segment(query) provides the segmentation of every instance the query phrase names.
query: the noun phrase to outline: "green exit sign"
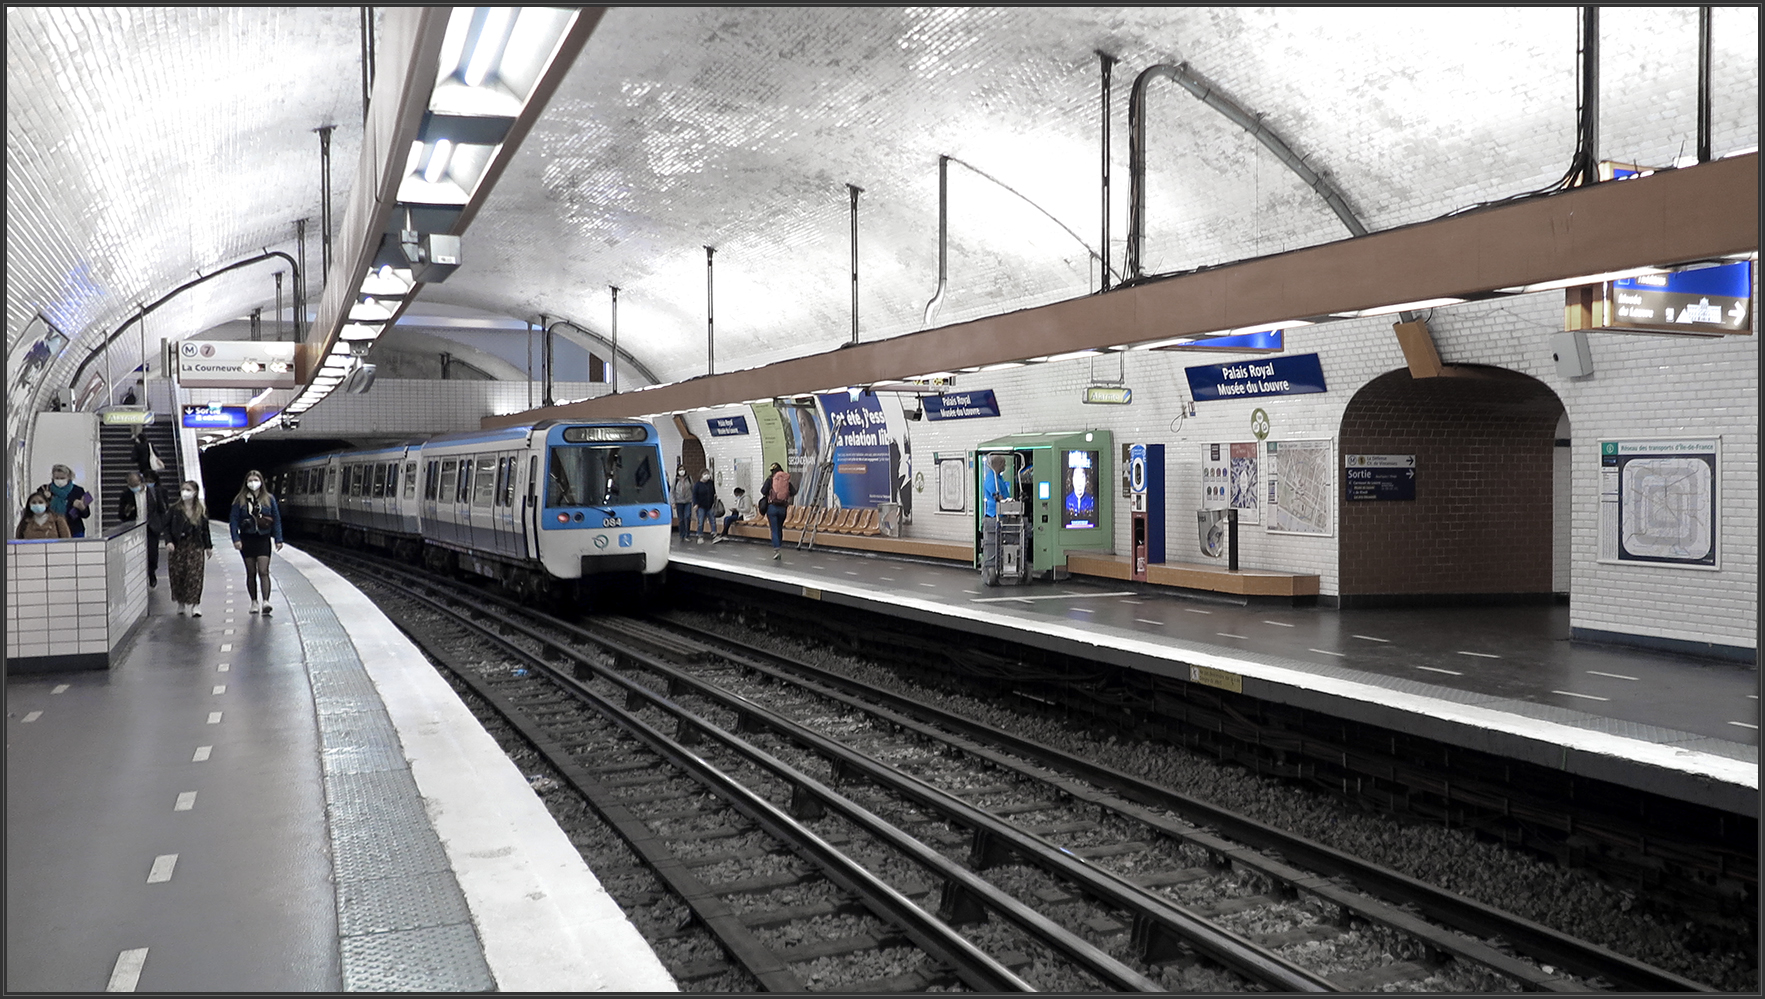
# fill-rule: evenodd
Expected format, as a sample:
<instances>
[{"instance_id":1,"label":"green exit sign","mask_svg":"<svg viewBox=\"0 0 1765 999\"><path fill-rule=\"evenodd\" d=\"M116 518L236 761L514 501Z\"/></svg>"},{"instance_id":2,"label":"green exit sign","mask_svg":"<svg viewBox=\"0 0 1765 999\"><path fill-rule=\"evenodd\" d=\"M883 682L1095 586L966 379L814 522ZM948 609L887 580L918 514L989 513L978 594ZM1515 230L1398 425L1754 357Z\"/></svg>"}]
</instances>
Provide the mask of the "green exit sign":
<instances>
[{"instance_id":1,"label":"green exit sign","mask_svg":"<svg viewBox=\"0 0 1765 999\"><path fill-rule=\"evenodd\" d=\"M1106 386L1091 386L1086 388L1083 401L1087 404L1127 405L1132 403L1132 390L1126 387Z\"/></svg>"}]
</instances>

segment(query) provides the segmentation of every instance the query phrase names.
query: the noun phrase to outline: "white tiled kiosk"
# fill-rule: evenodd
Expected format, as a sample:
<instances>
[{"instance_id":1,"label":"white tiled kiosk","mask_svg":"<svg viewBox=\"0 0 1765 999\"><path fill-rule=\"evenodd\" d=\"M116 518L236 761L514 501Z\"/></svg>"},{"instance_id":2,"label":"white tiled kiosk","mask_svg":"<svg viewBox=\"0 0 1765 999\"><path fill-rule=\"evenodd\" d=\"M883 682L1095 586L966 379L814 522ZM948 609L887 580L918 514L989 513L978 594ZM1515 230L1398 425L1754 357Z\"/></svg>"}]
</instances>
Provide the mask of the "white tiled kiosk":
<instances>
[{"instance_id":1,"label":"white tiled kiosk","mask_svg":"<svg viewBox=\"0 0 1765 999\"><path fill-rule=\"evenodd\" d=\"M148 591L145 569L146 530L141 524L119 526L104 536L58 540L8 541L7 586L6 670L8 674L109 668L115 651L134 632L146 615Z\"/></svg>"}]
</instances>

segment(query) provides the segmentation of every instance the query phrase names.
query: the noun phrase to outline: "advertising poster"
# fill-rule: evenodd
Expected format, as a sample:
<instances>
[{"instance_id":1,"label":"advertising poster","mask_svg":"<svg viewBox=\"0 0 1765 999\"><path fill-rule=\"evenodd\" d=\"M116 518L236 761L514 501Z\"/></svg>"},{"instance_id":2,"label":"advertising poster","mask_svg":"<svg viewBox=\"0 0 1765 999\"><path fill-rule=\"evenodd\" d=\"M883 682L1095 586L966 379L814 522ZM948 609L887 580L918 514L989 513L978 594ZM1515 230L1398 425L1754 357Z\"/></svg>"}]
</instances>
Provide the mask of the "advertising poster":
<instances>
[{"instance_id":1,"label":"advertising poster","mask_svg":"<svg viewBox=\"0 0 1765 999\"><path fill-rule=\"evenodd\" d=\"M775 464L788 469L788 448L780 410L771 403L757 403L752 406L757 432L761 440L762 476Z\"/></svg>"},{"instance_id":2,"label":"advertising poster","mask_svg":"<svg viewBox=\"0 0 1765 999\"><path fill-rule=\"evenodd\" d=\"M1266 467L1262 470L1269 483L1270 511L1269 532L1328 536L1332 534L1332 506L1334 494L1334 467L1331 440L1307 440L1303 441L1266 441Z\"/></svg>"},{"instance_id":3,"label":"advertising poster","mask_svg":"<svg viewBox=\"0 0 1765 999\"><path fill-rule=\"evenodd\" d=\"M816 406L812 402L806 405L791 405L778 407L784 438L786 459L783 464L800 491L807 494L814 485L821 452L821 432Z\"/></svg>"},{"instance_id":4,"label":"advertising poster","mask_svg":"<svg viewBox=\"0 0 1765 999\"><path fill-rule=\"evenodd\" d=\"M1064 453L1062 464L1062 486L1063 490L1062 527L1068 529L1089 529L1098 527L1097 489L1100 453L1094 450L1069 450Z\"/></svg>"},{"instance_id":5,"label":"advertising poster","mask_svg":"<svg viewBox=\"0 0 1765 999\"><path fill-rule=\"evenodd\" d=\"M1718 495L1719 440L1713 439L1601 441L1599 562L1628 564L1647 563L1676 567L1718 569Z\"/></svg>"},{"instance_id":6,"label":"advertising poster","mask_svg":"<svg viewBox=\"0 0 1765 999\"><path fill-rule=\"evenodd\" d=\"M1259 446L1256 442L1201 445L1204 510L1238 509L1240 524L1256 525L1260 523L1261 499L1259 492L1261 485Z\"/></svg>"},{"instance_id":7,"label":"advertising poster","mask_svg":"<svg viewBox=\"0 0 1765 999\"><path fill-rule=\"evenodd\" d=\"M900 450L889 431L887 418L880 400L874 394L865 394L854 400L849 394L831 393L817 397L826 416L832 437L833 493L841 507L853 508L872 507L894 501Z\"/></svg>"}]
</instances>

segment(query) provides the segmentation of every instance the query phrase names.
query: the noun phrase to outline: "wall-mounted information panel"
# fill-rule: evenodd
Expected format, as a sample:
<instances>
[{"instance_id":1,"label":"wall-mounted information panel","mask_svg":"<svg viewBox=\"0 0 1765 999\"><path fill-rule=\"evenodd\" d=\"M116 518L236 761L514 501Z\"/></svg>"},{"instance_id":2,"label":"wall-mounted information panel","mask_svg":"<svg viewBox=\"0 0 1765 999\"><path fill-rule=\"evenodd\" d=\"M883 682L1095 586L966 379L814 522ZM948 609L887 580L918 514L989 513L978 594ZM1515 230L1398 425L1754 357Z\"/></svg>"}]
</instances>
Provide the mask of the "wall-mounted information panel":
<instances>
[{"instance_id":1,"label":"wall-mounted information panel","mask_svg":"<svg viewBox=\"0 0 1765 999\"><path fill-rule=\"evenodd\" d=\"M1719 569L1719 438L1606 441L1600 442L1600 479L1599 561L1603 563L1664 565L1669 567Z\"/></svg>"},{"instance_id":2,"label":"wall-mounted information panel","mask_svg":"<svg viewBox=\"0 0 1765 999\"><path fill-rule=\"evenodd\" d=\"M1329 536L1333 533L1333 508L1335 492L1335 471L1332 440L1307 440L1277 441L1265 441L1264 468L1263 473L1268 485L1270 516L1267 530L1272 533L1284 533Z\"/></svg>"}]
</instances>

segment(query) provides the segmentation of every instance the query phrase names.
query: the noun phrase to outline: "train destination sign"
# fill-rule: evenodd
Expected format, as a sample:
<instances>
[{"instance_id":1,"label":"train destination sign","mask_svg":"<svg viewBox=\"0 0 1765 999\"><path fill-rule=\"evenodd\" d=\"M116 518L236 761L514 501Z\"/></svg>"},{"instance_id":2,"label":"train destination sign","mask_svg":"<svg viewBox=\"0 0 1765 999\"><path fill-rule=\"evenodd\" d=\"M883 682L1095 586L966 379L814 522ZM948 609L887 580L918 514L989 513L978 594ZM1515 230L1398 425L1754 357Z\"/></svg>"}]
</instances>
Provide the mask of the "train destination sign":
<instances>
[{"instance_id":1,"label":"train destination sign","mask_svg":"<svg viewBox=\"0 0 1765 999\"><path fill-rule=\"evenodd\" d=\"M1732 264L1610 281L1606 287L1605 329L1704 335L1751 332L1752 262L1743 261Z\"/></svg>"},{"instance_id":2,"label":"train destination sign","mask_svg":"<svg viewBox=\"0 0 1765 999\"><path fill-rule=\"evenodd\" d=\"M1415 501L1415 455L1345 455L1346 479L1346 499L1352 501Z\"/></svg>"},{"instance_id":3,"label":"train destination sign","mask_svg":"<svg viewBox=\"0 0 1765 999\"><path fill-rule=\"evenodd\" d=\"M1195 402L1225 400L1263 396L1320 393L1327 391L1318 353L1272 357L1224 364L1192 366L1184 369Z\"/></svg>"},{"instance_id":4,"label":"train destination sign","mask_svg":"<svg viewBox=\"0 0 1765 999\"><path fill-rule=\"evenodd\" d=\"M989 389L964 392L947 392L940 395L924 397L922 401L924 413L927 419L934 421L971 418L998 417L1000 412L994 391Z\"/></svg>"},{"instance_id":5,"label":"train destination sign","mask_svg":"<svg viewBox=\"0 0 1765 999\"><path fill-rule=\"evenodd\" d=\"M736 415L725 417L713 417L708 420L711 433L714 437L733 436L745 436L749 434L746 417L741 415Z\"/></svg>"}]
</instances>

